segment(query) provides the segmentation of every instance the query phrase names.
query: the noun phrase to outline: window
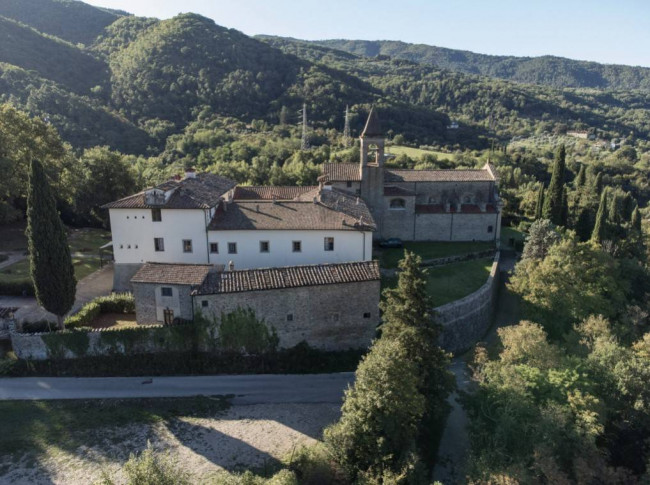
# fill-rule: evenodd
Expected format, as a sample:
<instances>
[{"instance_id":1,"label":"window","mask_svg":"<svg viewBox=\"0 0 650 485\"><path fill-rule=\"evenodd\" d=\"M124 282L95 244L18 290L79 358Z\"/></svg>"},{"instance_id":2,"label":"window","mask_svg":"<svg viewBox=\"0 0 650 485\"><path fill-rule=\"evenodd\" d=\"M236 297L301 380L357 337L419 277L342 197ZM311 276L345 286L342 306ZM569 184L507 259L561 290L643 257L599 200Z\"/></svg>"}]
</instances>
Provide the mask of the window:
<instances>
[{"instance_id":1,"label":"window","mask_svg":"<svg viewBox=\"0 0 650 485\"><path fill-rule=\"evenodd\" d=\"M237 243L233 242L229 242L228 245L228 253L231 254L237 254Z\"/></svg>"},{"instance_id":2,"label":"window","mask_svg":"<svg viewBox=\"0 0 650 485\"><path fill-rule=\"evenodd\" d=\"M351 188L352 187L352 183L351 181L347 181L347 185L346 183L347 188Z\"/></svg>"},{"instance_id":3,"label":"window","mask_svg":"<svg viewBox=\"0 0 650 485\"><path fill-rule=\"evenodd\" d=\"M301 242L302 241L293 241L292 244L292 248L293 252L298 252L298 253L302 251Z\"/></svg>"},{"instance_id":4,"label":"window","mask_svg":"<svg viewBox=\"0 0 650 485\"><path fill-rule=\"evenodd\" d=\"M183 245L183 252L186 253L192 253L192 240L185 239L182 243Z\"/></svg>"},{"instance_id":5,"label":"window","mask_svg":"<svg viewBox=\"0 0 650 485\"><path fill-rule=\"evenodd\" d=\"M219 253L219 247L218 243L213 243L210 243L210 253L217 254Z\"/></svg>"},{"instance_id":6,"label":"window","mask_svg":"<svg viewBox=\"0 0 650 485\"><path fill-rule=\"evenodd\" d=\"M406 204L404 199L392 199L390 202L390 208L393 209L405 209Z\"/></svg>"},{"instance_id":7,"label":"window","mask_svg":"<svg viewBox=\"0 0 650 485\"><path fill-rule=\"evenodd\" d=\"M290 322L294 320L294 318L293 314L289 313L291 314L287 314L287 321Z\"/></svg>"},{"instance_id":8,"label":"window","mask_svg":"<svg viewBox=\"0 0 650 485\"><path fill-rule=\"evenodd\" d=\"M161 290L161 296L166 297L172 297L173 295L173 289L170 287L162 287Z\"/></svg>"},{"instance_id":9,"label":"window","mask_svg":"<svg viewBox=\"0 0 650 485\"><path fill-rule=\"evenodd\" d=\"M159 208L153 208L152 210L151 208L152 220L154 222L159 222L162 220L161 217L161 209Z\"/></svg>"},{"instance_id":10,"label":"window","mask_svg":"<svg viewBox=\"0 0 650 485\"><path fill-rule=\"evenodd\" d=\"M493 231L493 226L491 225L489 226L488 227L487 232L490 233L494 232Z\"/></svg>"},{"instance_id":11,"label":"window","mask_svg":"<svg viewBox=\"0 0 650 485\"><path fill-rule=\"evenodd\" d=\"M363 318L366 319L367 319L371 318L371 313L369 312L367 312L363 314Z\"/></svg>"},{"instance_id":12,"label":"window","mask_svg":"<svg viewBox=\"0 0 650 485\"><path fill-rule=\"evenodd\" d=\"M325 237L324 240L324 250L327 251L333 251L334 249L334 238L332 237Z\"/></svg>"},{"instance_id":13,"label":"window","mask_svg":"<svg viewBox=\"0 0 650 485\"><path fill-rule=\"evenodd\" d=\"M260 241L260 252L263 253L269 253L270 251L270 245L269 241Z\"/></svg>"},{"instance_id":14,"label":"window","mask_svg":"<svg viewBox=\"0 0 650 485\"><path fill-rule=\"evenodd\" d=\"M162 238L154 238L154 241L155 251L160 252L164 251L164 239Z\"/></svg>"},{"instance_id":15,"label":"window","mask_svg":"<svg viewBox=\"0 0 650 485\"><path fill-rule=\"evenodd\" d=\"M208 301L206 300L202 300L201 305L202 303L202 307L208 307Z\"/></svg>"}]
</instances>

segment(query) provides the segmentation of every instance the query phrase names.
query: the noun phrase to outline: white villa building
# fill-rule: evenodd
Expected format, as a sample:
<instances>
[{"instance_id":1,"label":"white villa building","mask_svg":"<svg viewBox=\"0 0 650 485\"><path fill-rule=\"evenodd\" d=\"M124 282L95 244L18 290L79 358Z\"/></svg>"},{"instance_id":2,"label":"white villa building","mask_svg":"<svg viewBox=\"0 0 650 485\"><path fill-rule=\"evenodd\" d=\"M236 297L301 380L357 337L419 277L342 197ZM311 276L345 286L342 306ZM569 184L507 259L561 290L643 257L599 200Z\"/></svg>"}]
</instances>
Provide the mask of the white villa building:
<instances>
[{"instance_id":1,"label":"white villa building","mask_svg":"<svg viewBox=\"0 0 650 485\"><path fill-rule=\"evenodd\" d=\"M372 233L375 229L374 221L365 203L359 198L324 185L313 187L239 187L231 180L212 174L188 171L184 179L175 179L153 188L106 205L109 210L115 263L114 290L119 291L131 290L130 280L144 263L213 264L217 270L249 269L372 260Z\"/></svg>"}]
</instances>

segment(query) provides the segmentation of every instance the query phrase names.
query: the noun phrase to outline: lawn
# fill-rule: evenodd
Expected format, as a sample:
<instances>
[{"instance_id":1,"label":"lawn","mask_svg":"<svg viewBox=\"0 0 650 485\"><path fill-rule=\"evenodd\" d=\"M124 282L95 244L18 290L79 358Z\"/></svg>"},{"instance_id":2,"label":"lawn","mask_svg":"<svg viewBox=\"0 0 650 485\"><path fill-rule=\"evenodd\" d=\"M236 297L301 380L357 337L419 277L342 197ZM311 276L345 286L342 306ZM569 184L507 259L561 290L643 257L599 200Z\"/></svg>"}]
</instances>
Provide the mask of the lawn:
<instances>
[{"instance_id":1,"label":"lawn","mask_svg":"<svg viewBox=\"0 0 650 485\"><path fill-rule=\"evenodd\" d=\"M49 447L73 451L82 446L91 447L103 440L101 429L140 423L155 423L181 417L213 417L226 410L230 405L227 397L220 396L210 397L177 398L104 399L88 400L18 401L0 401L0 455L24 451L33 451L38 454L47 452Z\"/></svg>"},{"instance_id":2,"label":"lawn","mask_svg":"<svg viewBox=\"0 0 650 485\"><path fill-rule=\"evenodd\" d=\"M29 260L26 258L4 269L0 270L0 281L7 282L16 282L28 280L30 279L29 268ZM75 270L75 275L78 281L91 274L99 269L99 258L72 258L73 265Z\"/></svg>"},{"instance_id":3,"label":"lawn","mask_svg":"<svg viewBox=\"0 0 650 485\"><path fill-rule=\"evenodd\" d=\"M119 329L137 327L136 318L136 314L110 313L104 313L99 315L96 319L91 322L88 326L96 329L103 328Z\"/></svg>"},{"instance_id":4,"label":"lawn","mask_svg":"<svg viewBox=\"0 0 650 485\"><path fill-rule=\"evenodd\" d=\"M444 257L488 250L494 248L494 242L406 242L404 245L406 249L414 252L424 260L440 258ZM404 253L404 249L390 248L392 249L377 249L375 256L379 259L381 267L386 268L396 268L399 262L403 257Z\"/></svg>"},{"instance_id":5,"label":"lawn","mask_svg":"<svg viewBox=\"0 0 650 485\"><path fill-rule=\"evenodd\" d=\"M411 158L417 160L422 156L427 154L431 155L435 155L439 160L452 160L454 155L450 153L443 152L410 147L402 146L387 146L386 152L391 154L398 155L405 154Z\"/></svg>"},{"instance_id":6,"label":"lawn","mask_svg":"<svg viewBox=\"0 0 650 485\"><path fill-rule=\"evenodd\" d=\"M111 240L111 232L102 229L92 228L67 228L70 247L72 252L94 253L98 254L99 248ZM21 222L0 227L0 252L13 251L27 251L27 240L25 236L25 223Z\"/></svg>"},{"instance_id":7,"label":"lawn","mask_svg":"<svg viewBox=\"0 0 650 485\"><path fill-rule=\"evenodd\" d=\"M492 266L493 260L490 258L461 262L433 268L427 268L427 289L433 301L434 306L440 306L464 297L476 291L486 283ZM397 284L397 277L382 278L382 288L393 287Z\"/></svg>"},{"instance_id":8,"label":"lawn","mask_svg":"<svg viewBox=\"0 0 650 485\"><path fill-rule=\"evenodd\" d=\"M514 247L510 244L510 240L513 239L516 241L524 241L526 236L527 235L523 232L511 227L501 227L501 247L506 248L512 248Z\"/></svg>"}]
</instances>

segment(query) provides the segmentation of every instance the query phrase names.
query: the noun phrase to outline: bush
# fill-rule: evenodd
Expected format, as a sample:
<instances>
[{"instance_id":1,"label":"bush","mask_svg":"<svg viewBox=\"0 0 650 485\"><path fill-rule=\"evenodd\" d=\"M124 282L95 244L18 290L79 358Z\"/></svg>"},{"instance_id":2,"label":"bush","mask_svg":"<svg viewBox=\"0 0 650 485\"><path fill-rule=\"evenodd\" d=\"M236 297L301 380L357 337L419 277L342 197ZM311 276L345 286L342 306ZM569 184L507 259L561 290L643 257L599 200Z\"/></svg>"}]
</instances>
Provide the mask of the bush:
<instances>
[{"instance_id":1,"label":"bush","mask_svg":"<svg viewBox=\"0 0 650 485\"><path fill-rule=\"evenodd\" d=\"M139 455L131 454L129 459L125 464L123 468L127 485L190 485L192 482L189 475L181 469L173 467L168 458L156 454L148 441L147 448ZM104 472L102 478L96 485L115 485L116 483Z\"/></svg>"},{"instance_id":2,"label":"bush","mask_svg":"<svg viewBox=\"0 0 650 485\"><path fill-rule=\"evenodd\" d=\"M25 280L21 281L13 281L15 282L0 281L0 295L15 296L34 296L35 294L33 283L29 280Z\"/></svg>"},{"instance_id":3,"label":"bush","mask_svg":"<svg viewBox=\"0 0 650 485\"><path fill-rule=\"evenodd\" d=\"M274 328L269 329L263 320L258 320L253 309L245 309L239 308L228 314L222 314L219 326L219 343L222 349L229 351L242 351L246 353L258 354L275 350L280 342Z\"/></svg>"},{"instance_id":4,"label":"bush","mask_svg":"<svg viewBox=\"0 0 650 485\"><path fill-rule=\"evenodd\" d=\"M124 293L118 293L110 295L98 297L85 305L75 315L68 317L65 321L66 328L77 328L91 324L100 314L107 313L118 313L131 314L135 313L135 302L132 294Z\"/></svg>"}]
</instances>

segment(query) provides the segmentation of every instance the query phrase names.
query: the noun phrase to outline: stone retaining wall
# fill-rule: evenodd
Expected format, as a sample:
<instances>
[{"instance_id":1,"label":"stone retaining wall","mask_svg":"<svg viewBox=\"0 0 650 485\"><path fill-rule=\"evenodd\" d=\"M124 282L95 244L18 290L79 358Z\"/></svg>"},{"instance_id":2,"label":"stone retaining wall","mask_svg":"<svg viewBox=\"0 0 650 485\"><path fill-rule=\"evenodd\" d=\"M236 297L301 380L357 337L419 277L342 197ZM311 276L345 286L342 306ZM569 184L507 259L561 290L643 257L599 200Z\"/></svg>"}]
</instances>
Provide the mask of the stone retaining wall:
<instances>
[{"instance_id":1,"label":"stone retaining wall","mask_svg":"<svg viewBox=\"0 0 650 485\"><path fill-rule=\"evenodd\" d=\"M497 252L487 282L477 291L463 298L434 309L437 321L443 326L440 342L441 347L448 351L456 354L467 349L482 338L490 327L495 308L499 284L499 252Z\"/></svg>"},{"instance_id":2,"label":"stone retaining wall","mask_svg":"<svg viewBox=\"0 0 650 485\"><path fill-rule=\"evenodd\" d=\"M66 331L59 333L37 333L31 334L16 332L14 324L10 324L10 335L13 351L19 359L43 360L54 358L75 358L79 357L118 354L154 353L168 351L189 351L192 345L191 330L185 325L166 326L160 325L153 325L141 326L131 329L114 330L108 329L98 329L86 332L80 331Z\"/></svg>"}]
</instances>

